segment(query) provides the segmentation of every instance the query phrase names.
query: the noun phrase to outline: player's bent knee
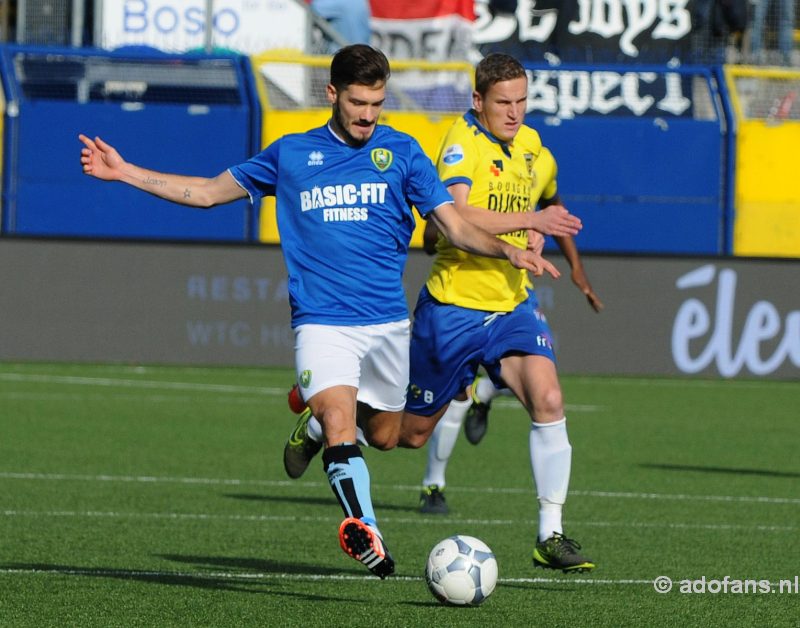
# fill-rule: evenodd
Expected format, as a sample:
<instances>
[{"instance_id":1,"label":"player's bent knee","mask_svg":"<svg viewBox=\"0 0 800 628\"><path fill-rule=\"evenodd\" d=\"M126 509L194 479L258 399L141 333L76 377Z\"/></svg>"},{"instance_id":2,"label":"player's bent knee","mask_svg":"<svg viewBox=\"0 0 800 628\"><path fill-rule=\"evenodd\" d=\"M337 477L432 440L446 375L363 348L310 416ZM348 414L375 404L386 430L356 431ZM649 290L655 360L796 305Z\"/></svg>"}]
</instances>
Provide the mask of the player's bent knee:
<instances>
[{"instance_id":1,"label":"player's bent knee","mask_svg":"<svg viewBox=\"0 0 800 628\"><path fill-rule=\"evenodd\" d=\"M562 393L559 387L552 387L536 396L534 403L534 411L537 421L552 421L559 420L564 416L563 399Z\"/></svg>"},{"instance_id":2,"label":"player's bent knee","mask_svg":"<svg viewBox=\"0 0 800 628\"><path fill-rule=\"evenodd\" d=\"M407 448L418 449L425 445L428 439L428 434L424 433L414 433L410 434L403 434L400 439L399 446Z\"/></svg>"},{"instance_id":3,"label":"player's bent knee","mask_svg":"<svg viewBox=\"0 0 800 628\"><path fill-rule=\"evenodd\" d=\"M426 444L436 423L430 424L426 421L404 420L400 434L399 443L400 447L416 449L420 448Z\"/></svg>"},{"instance_id":4,"label":"player's bent knee","mask_svg":"<svg viewBox=\"0 0 800 628\"><path fill-rule=\"evenodd\" d=\"M359 419L359 424L364 432L365 438L370 446L382 451L389 450L395 448L398 444L401 426L401 415L399 412L381 411L368 411L360 407L361 413Z\"/></svg>"},{"instance_id":5,"label":"player's bent knee","mask_svg":"<svg viewBox=\"0 0 800 628\"><path fill-rule=\"evenodd\" d=\"M445 406L430 416L426 416L418 415L407 412L403 414L398 445L404 448L418 449L425 445L433 432L436 425L439 420L445 412L447 406Z\"/></svg>"},{"instance_id":6,"label":"player's bent knee","mask_svg":"<svg viewBox=\"0 0 800 628\"><path fill-rule=\"evenodd\" d=\"M370 446L382 451L388 451L398 446L399 436L397 433L380 433L378 434L371 434L367 439Z\"/></svg>"}]
</instances>

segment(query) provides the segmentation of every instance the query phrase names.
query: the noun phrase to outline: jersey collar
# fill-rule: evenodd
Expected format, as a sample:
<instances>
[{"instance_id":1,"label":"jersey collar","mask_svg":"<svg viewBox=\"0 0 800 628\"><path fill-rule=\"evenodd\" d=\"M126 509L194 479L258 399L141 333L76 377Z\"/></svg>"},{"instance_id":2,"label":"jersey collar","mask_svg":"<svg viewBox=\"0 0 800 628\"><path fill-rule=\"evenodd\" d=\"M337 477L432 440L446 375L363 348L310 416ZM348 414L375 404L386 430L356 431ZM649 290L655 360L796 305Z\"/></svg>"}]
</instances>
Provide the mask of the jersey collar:
<instances>
[{"instance_id":1,"label":"jersey collar","mask_svg":"<svg viewBox=\"0 0 800 628\"><path fill-rule=\"evenodd\" d=\"M477 113L474 109L471 109L464 114L464 118L468 124L476 127L481 133L485 135L488 140L499 145L505 154L510 158L511 154L510 145L506 142L499 139L494 135L480 123Z\"/></svg>"},{"instance_id":2,"label":"jersey collar","mask_svg":"<svg viewBox=\"0 0 800 628\"><path fill-rule=\"evenodd\" d=\"M342 144L347 146L347 143L333 130L331 121L329 120L326 125L326 127L332 137L337 141Z\"/></svg>"}]
</instances>

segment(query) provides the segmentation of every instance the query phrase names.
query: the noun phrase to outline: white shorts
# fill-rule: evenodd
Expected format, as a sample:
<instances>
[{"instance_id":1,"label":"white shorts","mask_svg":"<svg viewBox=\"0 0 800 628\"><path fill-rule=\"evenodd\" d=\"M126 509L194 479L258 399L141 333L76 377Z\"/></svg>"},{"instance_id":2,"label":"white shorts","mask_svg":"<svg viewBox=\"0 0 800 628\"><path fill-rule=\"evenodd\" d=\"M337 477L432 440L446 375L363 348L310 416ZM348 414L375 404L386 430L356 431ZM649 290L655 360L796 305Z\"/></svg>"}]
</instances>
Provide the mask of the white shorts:
<instances>
[{"instance_id":1,"label":"white shorts","mask_svg":"<svg viewBox=\"0 0 800 628\"><path fill-rule=\"evenodd\" d=\"M295 353L297 380L304 399L309 399L315 394L330 387L340 385L352 386L358 389L357 400L377 410L400 411L404 409L409 376L410 321L406 319L401 321L365 326L338 326L314 324L299 325L295 330Z\"/></svg>"}]
</instances>

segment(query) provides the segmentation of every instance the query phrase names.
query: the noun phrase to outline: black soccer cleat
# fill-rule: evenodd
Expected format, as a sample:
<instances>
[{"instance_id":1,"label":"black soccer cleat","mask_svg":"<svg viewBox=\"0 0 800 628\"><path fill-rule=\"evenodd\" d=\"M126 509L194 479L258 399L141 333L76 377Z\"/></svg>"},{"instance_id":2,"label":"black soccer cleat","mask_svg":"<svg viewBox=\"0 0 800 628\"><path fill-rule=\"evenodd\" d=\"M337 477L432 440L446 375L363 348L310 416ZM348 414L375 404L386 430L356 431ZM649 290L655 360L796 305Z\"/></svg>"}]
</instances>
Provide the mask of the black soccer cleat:
<instances>
[{"instance_id":1,"label":"black soccer cleat","mask_svg":"<svg viewBox=\"0 0 800 628\"><path fill-rule=\"evenodd\" d=\"M420 494L419 506L418 511L423 514L440 514L445 515L449 513L449 509L442 490L436 485L431 485L424 488Z\"/></svg>"},{"instance_id":2,"label":"black soccer cleat","mask_svg":"<svg viewBox=\"0 0 800 628\"><path fill-rule=\"evenodd\" d=\"M308 423L312 415L310 409L306 408L299 418L292 433L286 443L284 450L284 465L287 475L294 480L301 477L314 457L322 447L322 443L314 441L308 434Z\"/></svg>"},{"instance_id":3,"label":"black soccer cleat","mask_svg":"<svg viewBox=\"0 0 800 628\"><path fill-rule=\"evenodd\" d=\"M535 567L559 570L565 573L575 573L591 571L596 567L595 563L588 558L578 553L582 546L578 542L559 533L555 533L544 541L537 542L533 552L533 562Z\"/></svg>"},{"instance_id":4,"label":"black soccer cleat","mask_svg":"<svg viewBox=\"0 0 800 628\"><path fill-rule=\"evenodd\" d=\"M491 401L484 403L479 400L476 394L476 389L480 376L475 378L471 387L471 397L473 401L467 412L464 423L464 430L466 438L471 444L476 445L482 440L486 433L488 428L488 416L491 406Z\"/></svg>"}]
</instances>

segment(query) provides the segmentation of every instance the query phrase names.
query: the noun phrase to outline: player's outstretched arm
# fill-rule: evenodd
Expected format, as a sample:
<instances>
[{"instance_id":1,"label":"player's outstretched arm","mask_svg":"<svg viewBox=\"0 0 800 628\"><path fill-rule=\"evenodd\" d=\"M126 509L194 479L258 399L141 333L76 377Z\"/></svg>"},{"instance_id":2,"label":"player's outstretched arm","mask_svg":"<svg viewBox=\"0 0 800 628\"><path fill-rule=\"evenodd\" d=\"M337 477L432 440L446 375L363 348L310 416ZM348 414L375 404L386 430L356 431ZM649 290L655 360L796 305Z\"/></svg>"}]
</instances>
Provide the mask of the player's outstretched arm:
<instances>
[{"instance_id":1,"label":"player's outstretched arm","mask_svg":"<svg viewBox=\"0 0 800 628\"><path fill-rule=\"evenodd\" d=\"M581 219L571 214L564 206L554 206L543 211L497 212L470 205L468 201L470 186L464 183L456 183L447 187L454 199L454 204L458 210L466 219L492 234L497 235L521 230L534 229L542 233L550 235L576 235L582 227Z\"/></svg>"},{"instance_id":2,"label":"player's outstretched arm","mask_svg":"<svg viewBox=\"0 0 800 628\"><path fill-rule=\"evenodd\" d=\"M579 254L573 238L567 236L561 237L555 237L556 242L565 258L567 259L571 269L571 277L572 281L576 286L586 297L589 304L595 312L603 311L604 305L595 292L586 274Z\"/></svg>"},{"instance_id":3,"label":"player's outstretched arm","mask_svg":"<svg viewBox=\"0 0 800 628\"><path fill-rule=\"evenodd\" d=\"M119 181L164 199L187 206L206 208L232 201L246 196L246 193L236 182L227 170L212 178L199 177L162 173L139 167L124 160L115 148L98 137L92 139L80 133L79 139L84 145L81 151L81 163L84 174L106 181Z\"/></svg>"},{"instance_id":4,"label":"player's outstretched arm","mask_svg":"<svg viewBox=\"0 0 800 628\"><path fill-rule=\"evenodd\" d=\"M519 259L515 259L509 258L509 260L515 267L529 270L534 276L538 277L542 275L546 272L554 278L560 278L560 271L551 263L539 254L528 249L514 249L520 253Z\"/></svg>"},{"instance_id":5,"label":"player's outstretched arm","mask_svg":"<svg viewBox=\"0 0 800 628\"><path fill-rule=\"evenodd\" d=\"M576 235L582 228L582 223L579 218L573 215L564 206L552 204L542 210L537 212L531 212L529 229L533 229L541 233L554 236L569 236Z\"/></svg>"},{"instance_id":6,"label":"player's outstretched arm","mask_svg":"<svg viewBox=\"0 0 800 628\"><path fill-rule=\"evenodd\" d=\"M589 304L595 312L600 312L605 306L594 291L585 272L581 258L574 240L570 235L564 236L555 236L554 238L560 250L569 263L571 270L571 280L586 297ZM554 198L548 199L543 199L539 204L544 208L540 213L544 213L552 207L562 207L558 194Z\"/></svg>"},{"instance_id":7,"label":"player's outstretched arm","mask_svg":"<svg viewBox=\"0 0 800 628\"><path fill-rule=\"evenodd\" d=\"M555 278L560 277L560 272L549 262L536 253L526 249L520 249L498 238L467 220L466 221L452 203L447 203L438 207L431 215L430 219L434 221L437 227L454 246L467 252L483 256L508 259L511 264L517 268L528 270L538 277L546 271Z\"/></svg>"}]
</instances>

